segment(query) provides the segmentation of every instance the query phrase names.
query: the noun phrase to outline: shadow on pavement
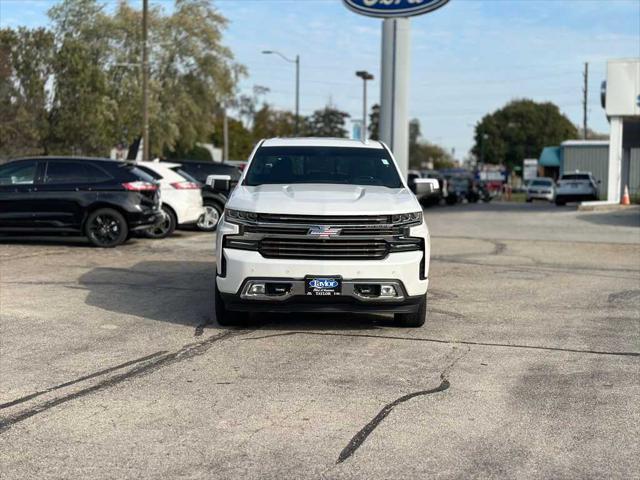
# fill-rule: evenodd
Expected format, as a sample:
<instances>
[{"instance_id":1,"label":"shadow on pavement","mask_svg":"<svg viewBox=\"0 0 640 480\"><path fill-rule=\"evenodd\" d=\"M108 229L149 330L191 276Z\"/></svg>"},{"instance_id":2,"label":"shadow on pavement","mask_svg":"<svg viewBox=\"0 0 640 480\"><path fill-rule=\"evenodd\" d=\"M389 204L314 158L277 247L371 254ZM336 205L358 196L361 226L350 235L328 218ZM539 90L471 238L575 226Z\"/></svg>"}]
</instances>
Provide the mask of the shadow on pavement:
<instances>
[{"instance_id":1,"label":"shadow on pavement","mask_svg":"<svg viewBox=\"0 0 640 480\"><path fill-rule=\"evenodd\" d=\"M91 245L85 237L69 236L40 236L36 235L32 236L14 235L10 235L0 234L0 244L21 245L48 246L59 246L82 247L91 247Z\"/></svg>"},{"instance_id":2,"label":"shadow on pavement","mask_svg":"<svg viewBox=\"0 0 640 480\"><path fill-rule=\"evenodd\" d=\"M267 314L253 314L253 321L255 326L260 328L261 331L324 331L347 330L374 330L384 327L395 326L391 315L358 314L340 313L323 314L309 313L294 313L284 314L269 313Z\"/></svg>"},{"instance_id":3,"label":"shadow on pavement","mask_svg":"<svg viewBox=\"0 0 640 480\"><path fill-rule=\"evenodd\" d=\"M219 328L215 318L213 303L213 285L215 273L215 262L146 261L138 263L129 268L97 267L79 277L80 287L89 291L84 303L105 310L160 321L202 328ZM392 316L368 314L319 314L297 313L286 314L266 313L253 313L251 327L276 331L303 330L370 330L394 325Z\"/></svg>"},{"instance_id":4,"label":"shadow on pavement","mask_svg":"<svg viewBox=\"0 0 640 480\"><path fill-rule=\"evenodd\" d=\"M89 291L84 303L106 310L165 322L184 325L195 326L210 322L213 316L213 285L215 270L215 262L163 261L148 261L138 263L129 268L119 268L99 267L91 270L80 277L79 282L82 288Z\"/></svg>"},{"instance_id":5,"label":"shadow on pavement","mask_svg":"<svg viewBox=\"0 0 640 480\"><path fill-rule=\"evenodd\" d=\"M640 227L640 208L631 207L629 211L603 212L597 212L581 214L577 216L578 219L584 221L594 224L599 225L633 227Z\"/></svg>"}]
</instances>

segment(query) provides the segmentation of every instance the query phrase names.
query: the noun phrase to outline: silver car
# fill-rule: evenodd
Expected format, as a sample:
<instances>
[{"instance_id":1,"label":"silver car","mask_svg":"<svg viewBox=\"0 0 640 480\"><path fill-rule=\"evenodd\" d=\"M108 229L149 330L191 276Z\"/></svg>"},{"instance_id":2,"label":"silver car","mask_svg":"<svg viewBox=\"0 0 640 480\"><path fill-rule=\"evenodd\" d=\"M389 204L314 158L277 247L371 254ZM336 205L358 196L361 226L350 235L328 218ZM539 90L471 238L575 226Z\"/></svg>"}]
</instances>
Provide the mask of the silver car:
<instances>
[{"instance_id":1,"label":"silver car","mask_svg":"<svg viewBox=\"0 0 640 480\"><path fill-rule=\"evenodd\" d=\"M535 199L545 200L552 202L555 197L555 185L552 178L545 177L541 177L532 180L527 186L526 197L526 202L531 202Z\"/></svg>"}]
</instances>

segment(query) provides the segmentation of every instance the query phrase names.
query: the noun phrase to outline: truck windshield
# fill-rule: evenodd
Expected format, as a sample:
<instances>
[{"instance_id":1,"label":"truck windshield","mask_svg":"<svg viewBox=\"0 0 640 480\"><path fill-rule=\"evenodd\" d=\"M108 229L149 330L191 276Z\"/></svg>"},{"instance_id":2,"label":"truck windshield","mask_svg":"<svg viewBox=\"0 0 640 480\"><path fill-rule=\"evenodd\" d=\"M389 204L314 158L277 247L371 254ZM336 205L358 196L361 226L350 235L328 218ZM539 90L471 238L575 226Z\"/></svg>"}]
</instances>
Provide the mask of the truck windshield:
<instances>
[{"instance_id":1,"label":"truck windshield","mask_svg":"<svg viewBox=\"0 0 640 480\"><path fill-rule=\"evenodd\" d=\"M254 186L265 184L294 184L307 183L365 185L383 186L390 188L399 188L403 186L395 166L386 150L369 148L337 147L263 147L258 149L244 181L245 185Z\"/></svg>"}]
</instances>

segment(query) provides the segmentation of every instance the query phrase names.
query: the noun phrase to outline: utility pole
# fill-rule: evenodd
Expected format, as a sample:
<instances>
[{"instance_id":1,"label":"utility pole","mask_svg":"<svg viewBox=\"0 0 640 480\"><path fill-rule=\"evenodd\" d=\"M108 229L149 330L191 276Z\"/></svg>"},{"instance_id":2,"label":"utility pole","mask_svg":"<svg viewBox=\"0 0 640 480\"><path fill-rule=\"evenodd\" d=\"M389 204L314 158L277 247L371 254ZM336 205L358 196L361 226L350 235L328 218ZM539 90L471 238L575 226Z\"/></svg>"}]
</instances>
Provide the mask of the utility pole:
<instances>
[{"instance_id":1,"label":"utility pole","mask_svg":"<svg viewBox=\"0 0 640 480\"><path fill-rule=\"evenodd\" d=\"M285 56L278 51L270 50L265 50L261 52L268 55L273 54L277 55L287 62L295 64L296 68L295 81L296 79L295 92L295 133L297 137L300 132L299 126L300 116L299 110L300 102L300 56L296 55L295 59L291 59Z\"/></svg>"},{"instance_id":2,"label":"utility pole","mask_svg":"<svg viewBox=\"0 0 640 480\"><path fill-rule=\"evenodd\" d=\"M227 109L226 104L223 107L223 162L227 162L229 159L229 147L228 122Z\"/></svg>"},{"instance_id":3,"label":"utility pole","mask_svg":"<svg viewBox=\"0 0 640 480\"><path fill-rule=\"evenodd\" d=\"M300 135L299 123L300 119L299 109L300 99L300 56L296 54L295 64L296 62L296 91L295 114L295 131L296 137Z\"/></svg>"},{"instance_id":4,"label":"utility pole","mask_svg":"<svg viewBox=\"0 0 640 480\"><path fill-rule=\"evenodd\" d=\"M143 55L142 76L143 102L143 130L142 134L143 140L143 161L148 161L150 156L149 153L149 111L148 96L149 70L148 47L148 0L143 0L143 40L142 51Z\"/></svg>"},{"instance_id":5,"label":"utility pole","mask_svg":"<svg viewBox=\"0 0 640 480\"><path fill-rule=\"evenodd\" d=\"M584 75L583 73L584 78L583 97L583 139L587 140L588 134L587 135L588 124L588 69L589 65L588 62L585 62L584 67Z\"/></svg>"},{"instance_id":6,"label":"utility pole","mask_svg":"<svg viewBox=\"0 0 640 480\"><path fill-rule=\"evenodd\" d=\"M356 71L356 76L363 79L363 119L361 135L361 139L364 143L367 139L367 81L375 79L373 75L366 71Z\"/></svg>"}]
</instances>

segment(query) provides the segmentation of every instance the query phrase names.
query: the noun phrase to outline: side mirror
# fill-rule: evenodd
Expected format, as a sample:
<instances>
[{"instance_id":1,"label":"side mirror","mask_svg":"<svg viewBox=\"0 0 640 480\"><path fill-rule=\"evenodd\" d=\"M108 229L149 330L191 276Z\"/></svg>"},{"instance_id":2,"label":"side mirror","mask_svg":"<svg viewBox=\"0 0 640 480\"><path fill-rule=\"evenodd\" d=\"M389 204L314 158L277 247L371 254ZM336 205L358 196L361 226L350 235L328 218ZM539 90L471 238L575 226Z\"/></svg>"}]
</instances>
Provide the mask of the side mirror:
<instances>
[{"instance_id":1,"label":"side mirror","mask_svg":"<svg viewBox=\"0 0 640 480\"><path fill-rule=\"evenodd\" d=\"M231 176L229 175L208 175L205 183L215 191L220 191L227 192L230 190Z\"/></svg>"},{"instance_id":2,"label":"side mirror","mask_svg":"<svg viewBox=\"0 0 640 480\"><path fill-rule=\"evenodd\" d=\"M439 183L437 179L433 178L417 178L414 180L415 184L415 193L418 197L435 192L439 190Z\"/></svg>"}]
</instances>

